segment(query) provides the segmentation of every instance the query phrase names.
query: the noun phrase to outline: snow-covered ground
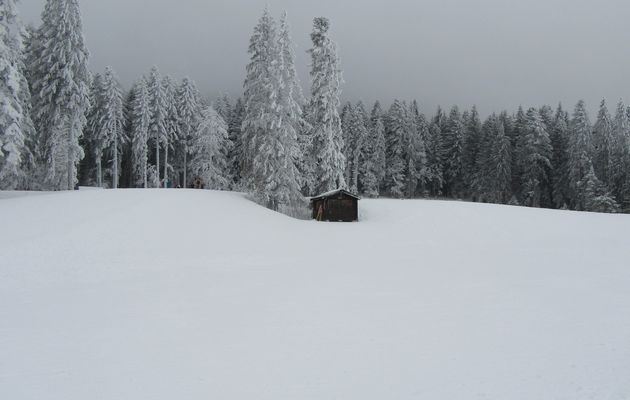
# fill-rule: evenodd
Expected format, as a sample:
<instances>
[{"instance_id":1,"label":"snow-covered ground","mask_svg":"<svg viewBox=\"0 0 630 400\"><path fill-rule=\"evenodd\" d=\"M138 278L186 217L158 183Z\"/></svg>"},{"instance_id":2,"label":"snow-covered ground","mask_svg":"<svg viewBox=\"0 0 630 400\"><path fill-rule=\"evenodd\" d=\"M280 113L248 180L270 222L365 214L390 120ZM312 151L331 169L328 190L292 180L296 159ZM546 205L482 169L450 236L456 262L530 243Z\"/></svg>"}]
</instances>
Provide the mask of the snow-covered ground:
<instances>
[{"instance_id":1,"label":"snow-covered ground","mask_svg":"<svg viewBox=\"0 0 630 400\"><path fill-rule=\"evenodd\" d=\"M362 222L354 225L293 220L258 207L237 194L186 190L151 190L83 191L0 199L0 400L137 400L428 399L435 400L630 399L630 216L592 214L437 201L362 200Z\"/></svg>"}]
</instances>

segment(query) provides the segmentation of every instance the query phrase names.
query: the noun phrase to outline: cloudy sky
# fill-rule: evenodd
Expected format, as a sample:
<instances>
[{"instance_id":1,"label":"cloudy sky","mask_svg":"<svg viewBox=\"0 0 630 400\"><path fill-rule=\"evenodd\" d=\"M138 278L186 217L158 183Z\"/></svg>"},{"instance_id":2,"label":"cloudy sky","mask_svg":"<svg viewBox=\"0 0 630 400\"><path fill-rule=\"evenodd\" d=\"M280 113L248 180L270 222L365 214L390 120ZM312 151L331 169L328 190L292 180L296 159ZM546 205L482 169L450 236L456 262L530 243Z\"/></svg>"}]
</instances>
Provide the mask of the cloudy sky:
<instances>
[{"instance_id":1,"label":"cloudy sky","mask_svg":"<svg viewBox=\"0 0 630 400\"><path fill-rule=\"evenodd\" d=\"M394 98L417 99L426 112L432 112L435 106L457 104L465 108L476 103L483 114L507 108L562 102L572 107L578 99L585 98L593 114L602 97L613 103L622 97L630 104L630 1L618 0L348 0L80 0L93 71L112 64L126 86L156 63L162 71L178 77L189 76L197 82L203 93L213 96L224 91L234 97L241 93L249 36L266 3L277 17L284 10L288 11L298 55L298 67L304 88L308 87L308 60L309 34L313 16L330 17L334 39L338 42L345 80L344 100L382 101L388 103ZM21 0L22 15L27 22L38 23L45 0Z\"/></svg>"}]
</instances>

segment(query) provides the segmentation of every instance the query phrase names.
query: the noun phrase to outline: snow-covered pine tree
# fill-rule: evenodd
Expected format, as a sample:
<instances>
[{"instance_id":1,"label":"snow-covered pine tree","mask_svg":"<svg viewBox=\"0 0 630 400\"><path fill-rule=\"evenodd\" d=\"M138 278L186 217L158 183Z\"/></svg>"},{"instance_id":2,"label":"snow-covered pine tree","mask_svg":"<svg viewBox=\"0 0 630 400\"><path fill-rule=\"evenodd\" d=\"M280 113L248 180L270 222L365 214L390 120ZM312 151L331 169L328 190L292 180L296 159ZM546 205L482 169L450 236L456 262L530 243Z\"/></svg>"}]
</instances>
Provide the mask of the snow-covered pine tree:
<instances>
[{"instance_id":1,"label":"snow-covered pine tree","mask_svg":"<svg viewBox=\"0 0 630 400\"><path fill-rule=\"evenodd\" d=\"M233 110L229 96L227 94L223 93L214 101L213 106L217 113L222 117L224 121L229 121L231 117L232 110Z\"/></svg>"},{"instance_id":2,"label":"snow-covered pine tree","mask_svg":"<svg viewBox=\"0 0 630 400\"><path fill-rule=\"evenodd\" d=\"M442 133L438 123L436 123L433 118L429 121L426 120L422 114L419 116L425 121L419 121L419 126L425 125L425 143L427 158L427 165L428 181L426 185L426 189L429 196L437 196L441 195L442 187L444 183L443 175L442 148Z\"/></svg>"},{"instance_id":3,"label":"snow-covered pine tree","mask_svg":"<svg viewBox=\"0 0 630 400\"><path fill-rule=\"evenodd\" d=\"M399 198L403 197L405 188L404 177L405 167L404 152L405 109L402 102L395 98L386 116L385 130L386 146L386 170L384 184L385 189L388 194L393 197Z\"/></svg>"},{"instance_id":4,"label":"snow-covered pine tree","mask_svg":"<svg viewBox=\"0 0 630 400\"><path fill-rule=\"evenodd\" d=\"M28 183L32 156L28 144L34 133L30 115L30 93L25 75L23 39L23 29L18 17L18 12L15 0L0 0L0 190L10 190L18 188L27 188L31 185Z\"/></svg>"},{"instance_id":5,"label":"snow-covered pine tree","mask_svg":"<svg viewBox=\"0 0 630 400\"><path fill-rule=\"evenodd\" d=\"M386 153L385 130L380 103L377 101L374 105L369 120L367 133L368 137L364 144L363 159L361 163L360 186L362 187L362 191L366 196L374 198L379 196L381 184L385 175L386 159Z\"/></svg>"},{"instance_id":6,"label":"snow-covered pine tree","mask_svg":"<svg viewBox=\"0 0 630 400\"><path fill-rule=\"evenodd\" d=\"M78 0L47 0L42 17L42 24L38 30L32 51L36 57L31 59L30 79L33 107L33 119L39 135L41 161L46 171L46 185L50 190L74 189L77 175L77 165L83 156L83 151L79 144L79 140L85 121L85 113L89 105L89 95L90 73L88 67L89 54L84 39Z\"/></svg>"},{"instance_id":7,"label":"snow-covered pine tree","mask_svg":"<svg viewBox=\"0 0 630 400\"><path fill-rule=\"evenodd\" d=\"M511 151L511 143L510 139L505 133L505 127L502 118L498 118L496 126L496 132L495 139L493 144L494 164L493 194L492 198L496 203L507 204L511 197L511 160L512 156Z\"/></svg>"},{"instance_id":8,"label":"snow-covered pine tree","mask_svg":"<svg viewBox=\"0 0 630 400\"><path fill-rule=\"evenodd\" d=\"M569 130L570 135L568 157L569 182L572 192L573 207L578 210L584 210L585 206L583 187L580 183L589 172L592 165L592 128L587 113L584 101L580 100L576 105L570 125Z\"/></svg>"},{"instance_id":9,"label":"snow-covered pine tree","mask_svg":"<svg viewBox=\"0 0 630 400\"><path fill-rule=\"evenodd\" d=\"M201 178L205 185L206 189L222 190L228 188L228 181L226 177L227 164L224 148L227 142L227 124L211 106L207 106L202 109L199 122L197 134L194 136L191 148L192 159L190 165L190 169L193 175Z\"/></svg>"},{"instance_id":10,"label":"snow-covered pine tree","mask_svg":"<svg viewBox=\"0 0 630 400\"><path fill-rule=\"evenodd\" d=\"M148 87L150 112L149 129L149 137L153 142L155 150L155 170L153 186L160 187L160 147L168 134L166 121L168 114L168 108L166 94L163 85L163 81L157 66L153 66L147 81Z\"/></svg>"},{"instance_id":11,"label":"snow-covered pine tree","mask_svg":"<svg viewBox=\"0 0 630 400\"><path fill-rule=\"evenodd\" d=\"M242 125L242 160L241 170L243 175L245 188L252 190L254 186L254 172L253 159L258 150L261 138L275 128L275 117L277 113L277 100L279 93L280 75L278 65L278 55L276 39L276 24L268 9L265 9L255 28L250 40L248 52L250 56L250 61L245 69L247 73L244 84L244 104L245 112Z\"/></svg>"},{"instance_id":12,"label":"snow-covered pine tree","mask_svg":"<svg viewBox=\"0 0 630 400\"><path fill-rule=\"evenodd\" d=\"M458 198L462 193L464 168L463 164L464 138L464 126L462 121L462 117L457 106L453 106L448 117L446 118L442 132L442 148L444 171L444 192L447 197ZM469 143L469 146L472 150L473 144Z\"/></svg>"},{"instance_id":13,"label":"snow-covered pine tree","mask_svg":"<svg viewBox=\"0 0 630 400\"><path fill-rule=\"evenodd\" d=\"M95 171L97 187L103 187L103 176L102 163L103 153L107 145L107 137L106 132L102 125L103 119L103 115L105 108L103 102L103 77L99 72L93 76L90 88L90 106L86 115L86 124L84 130L84 140L85 148L91 152L84 161L91 160L95 163L96 171ZM95 174L91 167L83 165L90 169L90 175Z\"/></svg>"},{"instance_id":14,"label":"snow-covered pine tree","mask_svg":"<svg viewBox=\"0 0 630 400\"><path fill-rule=\"evenodd\" d=\"M493 114L486 119L482 125L479 135L478 142L478 150L475 158L474 175L472 182L469 183L471 192L477 201L486 202L495 202L494 196L495 162L495 150L494 146L497 134L498 117Z\"/></svg>"},{"instance_id":15,"label":"snow-covered pine tree","mask_svg":"<svg viewBox=\"0 0 630 400\"><path fill-rule=\"evenodd\" d=\"M112 164L111 172L112 176L112 188L117 189L120 175L119 168L121 157L119 157L123 145L126 140L124 132L124 126L125 122L123 106L123 95L121 86L115 73L112 68L107 66L102 78L102 92L99 104L102 108L100 115L101 120L99 125L102 130L102 136L105 140L104 145L112 156L111 162Z\"/></svg>"},{"instance_id":16,"label":"snow-covered pine tree","mask_svg":"<svg viewBox=\"0 0 630 400\"><path fill-rule=\"evenodd\" d=\"M470 197L474 191L472 184L478 175L477 167L478 163L478 154L481 148L482 125L477 108L473 106L467 118L462 118L463 122L463 146L461 155L462 171L462 188L463 192L462 195Z\"/></svg>"},{"instance_id":17,"label":"snow-covered pine tree","mask_svg":"<svg viewBox=\"0 0 630 400\"><path fill-rule=\"evenodd\" d=\"M148 165L149 149L148 145L149 137L149 125L151 117L150 100L146 81L143 77L135 85L133 90L134 94L130 112L130 123L132 127L131 133L132 137L132 150L134 178L137 187L149 188L148 173Z\"/></svg>"},{"instance_id":18,"label":"snow-covered pine tree","mask_svg":"<svg viewBox=\"0 0 630 400\"><path fill-rule=\"evenodd\" d=\"M611 147L612 150L609 162L609 170L610 188L616 200L625 212L630 211L630 123L624 102L620 100L617 107L613 124L613 131Z\"/></svg>"},{"instance_id":19,"label":"snow-covered pine tree","mask_svg":"<svg viewBox=\"0 0 630 400\"><path fill-rule=\"evenodd\" d=\"M415 197L418 187L420 187L424 193L424 188L429 178L429 174L427 168L427 161L425 139L428 135L427 131L428 129L424 116L420 114L417 102L415 100L407 107L406 120L405 154L406 174L406 194L409 199Z\"/></svg>"},{"instance_id":20,"label":"snow-covered pine tree","mask_svg":"<svg viewBox=\"0 0 630 400\"><path fill-rule=\"evenodd\" d=\"M593 128L593 148L594 152L593 157L593 164L596 174L605 185L609 185L610 181L609 177L610 173L609 169L612 149L613 123L604 99L600 104L600 108L596 122Z\"/></svg>"},{"instance_id":21,"label":"snow-covered pine tree","mask_svg":"<svg viewBox=\"0 0 630 400\"><path fill-rule=\"evenodd\" d=\"M368 118L363 103L359 101L351 110L351 135L350 139L351 149L347 158L347 163L349 166L349 173L347 181L351 192L355 193L359 193L361 180L360 175L362 168L362 164L365 157L365 148L369 133L367 124Z\"/></svg>"},{"instance_id":22,"label":"snow-covered pine tree","mask_svg":"<svg viewBox=\"0 0 630 400\"><path fill-rule=\"evenodd\" d=\"M297 133L294 124L297 118L295 104L291 94L290 83L285 81L287 75L283 73L284 63L275 23L267 8L258 22L250 42L250 52L251 59L247 69L248 74L245 83L245 104L246 114L243 124L244 139L247 144L245 157L247 161L245 170L248 187L256 200L271 209L279 211L286 211L290 208L297 207L302 200L296 163L299 157Z\"/></svg>"},{"instance_id":23,"label":"snow-covered pine tree","mask_svg":"<svg viewBox=\"0 0 630 400\"><path fill-rule=\"evenodd\" d=\"M241 126L242 126L245 113L244 103L241 98L238 98L234 108L231 114L231 118L228 122L228 130L229 148L227 160L228 166L228 176L231 178L230 187L237 190L240 188L242 177L241 169L243 154L243 147Z\"/></svg>"},{"instance_id":24,"label":"snow-covered pine tree","mask_svg":"<svg viewBox=\"0 0 630 400\"><path fill-rule=\"evenodd\" d=\"M313 47L308 51L311 55L311 76L312 80L311 95L309 110L309 121L311 125L312 159L315 164L313 168L315 172L314 186L316 191L323 192L346 187L344 175L346 161L343 152L344 146L338 109L340 104L340 99L342 79L336 45L329 36L329 29L330 25L327 18L315 18L311 36Z\"/></svg>"},{"instance_id":25,"label":"snow-covered pine tree","mask_svg":"<svg viewBox=\"0 0 630 400\"><path fill-rule=\"evenodd\" d=\"M351 154L352 150L351 143L353 116L353 106L351 102L346 102L343 106L340 114L341 128L344 146L343 147L343 153L346 160L346 167L344 173L345 179L347 183L349 182L350 172L350 165L349 158L351 158Z\"/></svg>"},{"instance_id":26,"label":"snow-covered pine tree","mask_svg":"<svg viewBox=\"0 0 630 400\"><path fill-rule=\"evenodd\" d=\"M163 78L163 86L166 108L166 116L165 120L166 134L163 139L164 149L164 174L163 172L164 188L171 187L173 182L171 173L174 169L172 165L169 164L169 154L173 154L178 147L180 136L179 130L180 130L176 99L177 88L172 78L168 75Z\"/></svg>"},{"instance_id":27,"label":"snow-covered pine tree","mask_svg":"<svg viewBox=\"0 0 630 400\"><path fill-rule=\"evenodd\" d=\"M182 187L188 187L188 157L190 150L190 145L194 138L199 122L201 109L197 99L198 95L195 83L189 78L185 77L177 91L176 98L177 113L179 120L180 139L181 143L183 159L183 178Z\"/></svg>"},{"instance_id":28,"label":"snow-covered pine tree","mask_svg":"<svg viewBox=\"0 0 630 400\"><path fill-rule=\"evenodd\" d=\"M538 110L534 108L530 108L526 115L526 127L522 157L522 163L521 168L523 175L521 179L523 192L522 196L524 204L531 207L541 207L550 206L550 197L551 191L549 174L550 174L552 152L551 143L543 121Z\"/></svg>"},{"instance_id":29,"label":"snow-covered pine tree","mask_svg":"<svg viewBox=\"0 0 630 400\"><path fill-rule=\"evenodd\" d=\"M308 172L306 166L307 158L302 148L310 126L305 119L303 110L306 102L296 70L294 45L290 33L290 28L286 11L282 13L278 34L278 49L280 57L281 87L281 92L282 106L284 110L284 117L290 126L286 133L291 137L288 142L292 147L294 161L296 165L297 171L295 172L299 187L303 187L307 186L310 179L301 175Z\"/></svg>"},{"instance_id":30,"label":"snow-covered pine tree","mask_svg":"<svg viewBox=\"0 0 630 400\"><path fill-rule=\"evenodd\" d=\"M568 156L569 140L568 128L569 126L569 120L568 113L563 110L559 104L554 117L550 138L553 151L551 163L552 163L553 202L556 208L562 208L572 204L571 197L571 191L569 181Z\"/></svg>"},{"instance_id":31,"label":"snow-covered pine tree","mask_svg":"<svg viewBox=\"0 0 630 400\"><path fill-rule=\"evenodd\" d=\"M614 213L619 212L619 206L611 194L607 191L606 187L598 178L595 173L594 167L590 165L589 171L579 183L580 191L583 201L583 210L586 211L606 213Z\"/></svg>"}]
</instances>

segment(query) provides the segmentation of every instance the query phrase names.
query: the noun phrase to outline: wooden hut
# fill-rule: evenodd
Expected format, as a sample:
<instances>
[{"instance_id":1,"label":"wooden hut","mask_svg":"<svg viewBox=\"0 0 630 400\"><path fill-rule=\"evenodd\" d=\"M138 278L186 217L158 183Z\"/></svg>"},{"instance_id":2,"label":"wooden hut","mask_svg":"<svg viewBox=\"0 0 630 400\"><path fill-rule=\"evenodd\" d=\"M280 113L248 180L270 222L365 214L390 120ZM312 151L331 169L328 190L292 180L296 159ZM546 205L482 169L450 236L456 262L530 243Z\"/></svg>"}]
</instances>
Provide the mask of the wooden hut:
<instances>
[{"instance_id":1,"label":"wooden hut","mask_svg":"<svg viewBox=\"0 0 630 400\"><path fill-rule=\"evenodd\" d=\"M328 192L312 198L310 201L313 219L320 221L345 222L353 222L358 221L358 205L359 197L343 189L340 189Z\"/></svg>"}]
</instances>

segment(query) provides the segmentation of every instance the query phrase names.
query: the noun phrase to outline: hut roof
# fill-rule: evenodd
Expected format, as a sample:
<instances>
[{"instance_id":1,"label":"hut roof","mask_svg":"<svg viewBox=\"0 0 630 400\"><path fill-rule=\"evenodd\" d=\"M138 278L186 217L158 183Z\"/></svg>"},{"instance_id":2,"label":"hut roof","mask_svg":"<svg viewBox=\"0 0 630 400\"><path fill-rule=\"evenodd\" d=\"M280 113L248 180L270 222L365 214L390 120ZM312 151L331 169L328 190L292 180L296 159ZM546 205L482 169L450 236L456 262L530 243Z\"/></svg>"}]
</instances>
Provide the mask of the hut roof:
<instances>
[{"instance_id":1,"label":"hut roof","mask_svg":"<svg viewBox=\"0 0 630 400\"><path fill-rule=\"evenodd\" d=\"M317 200L328 197L338 194L342 193L350 197L360 200L361 199L357 196L343 189L336 189L319 195L311 198L310 200L312 201Z\"/></svg>"}]
</instances>

